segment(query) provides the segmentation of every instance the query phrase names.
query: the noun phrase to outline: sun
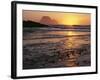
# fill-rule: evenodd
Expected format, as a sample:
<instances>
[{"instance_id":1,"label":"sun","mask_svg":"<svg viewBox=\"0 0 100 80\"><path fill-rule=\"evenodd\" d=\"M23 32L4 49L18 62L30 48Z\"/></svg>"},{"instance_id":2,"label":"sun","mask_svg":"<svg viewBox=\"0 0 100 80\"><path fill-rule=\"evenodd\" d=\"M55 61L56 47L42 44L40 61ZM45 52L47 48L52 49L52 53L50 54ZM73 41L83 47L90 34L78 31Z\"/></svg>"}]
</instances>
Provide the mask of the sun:
<instances>
[{"instance_id":1,"label":"sun","mask_svg":"<svg viewBox=\"0 0 100 80\"><path fill-rule=\"evenodd\" d=\"M68 25L78 25L79 24L79 20L77 16L70 16L72 15L68 16L68 17L64 19L64 23Z\"/></svg>"},{"instance_id":2,"label":"sun","mask_svg":"<svg viewBox=\"0 0 100 80\"><path fill-rule=\"evenodd\" d=\"M69 16L67 22L67 24L72 25L80 24L79 23L79 21L77 17L73 16Z\"/></svg>"},{"instance_id":3,"label":"sun","mask_svg":"<svg viewBox=\"0 0 100 80\"><path fill-rule=\"evenodd\" d=\"M79 25L80 23L80 17L74 14L68 14L64 16L62 20L62 24L69 25Z\"/></svg>"}]
</instances>

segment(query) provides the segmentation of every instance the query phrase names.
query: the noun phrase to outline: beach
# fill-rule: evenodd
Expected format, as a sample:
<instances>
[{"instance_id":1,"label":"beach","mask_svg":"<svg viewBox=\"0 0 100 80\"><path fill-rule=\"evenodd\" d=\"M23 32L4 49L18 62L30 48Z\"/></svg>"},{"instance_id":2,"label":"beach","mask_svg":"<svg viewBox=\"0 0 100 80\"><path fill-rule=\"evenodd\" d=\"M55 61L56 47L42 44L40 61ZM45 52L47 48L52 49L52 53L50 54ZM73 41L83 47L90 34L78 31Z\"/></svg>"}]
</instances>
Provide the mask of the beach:
<instances>
[{"instance_id":1,"label":"beach","mask_svg":"<svg viewBox=\"0 0 100 80\"><path fill-rule=\"evenodd\" d=\"M78 67L91 66L91 55L90 35L90 30L86 29L64 29L44 28L24 28L23 31L23 69L36 69L45 68L49 68L72 67Z\"/></svg>"}]
</instances>

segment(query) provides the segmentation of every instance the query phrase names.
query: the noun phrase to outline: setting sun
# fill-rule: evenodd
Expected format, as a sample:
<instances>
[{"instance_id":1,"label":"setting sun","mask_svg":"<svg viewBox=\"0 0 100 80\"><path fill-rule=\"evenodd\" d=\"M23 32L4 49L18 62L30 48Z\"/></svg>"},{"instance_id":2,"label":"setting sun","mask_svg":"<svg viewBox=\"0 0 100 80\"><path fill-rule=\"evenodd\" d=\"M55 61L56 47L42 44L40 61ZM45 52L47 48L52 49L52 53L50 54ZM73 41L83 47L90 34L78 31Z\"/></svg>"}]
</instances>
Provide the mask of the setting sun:
<instances>
[{"instance_id":1,"label":"setting sun","mask_svg":"<svg viewBox=\"0 0 100 80\"><path fill-rule=\"evenodd\" d=\"M72 25L79 24L79 21L77 16L72 16L71 15L67 16L63 21L63 24Z\"/></svg>"},{"instance_id":2,"label":"setting sun","mask_svg":"<svg viewBox=\"0 0 100 80\"><path fill-rule=\"evenodd\" d=\"M90 15L88 14L83 14L79 13L81 14L77 13L66 13L66 14L63 18L61 22L62 24L69 25L89 25L90 23Z\"/></svg>"}]
</instances>

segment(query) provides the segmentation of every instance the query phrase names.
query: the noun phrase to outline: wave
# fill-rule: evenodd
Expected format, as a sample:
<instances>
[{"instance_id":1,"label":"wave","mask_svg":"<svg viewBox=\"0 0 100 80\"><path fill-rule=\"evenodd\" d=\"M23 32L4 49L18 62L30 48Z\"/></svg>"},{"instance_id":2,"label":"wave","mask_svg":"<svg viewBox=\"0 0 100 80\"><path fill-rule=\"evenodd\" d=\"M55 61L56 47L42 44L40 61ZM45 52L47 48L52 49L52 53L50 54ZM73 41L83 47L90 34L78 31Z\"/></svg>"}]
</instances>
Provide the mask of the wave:
<instances>
[{"instance_id":1,"label":"wave","mask_svg":"<svg viewBox=\"0 0 100 80\"><path fill-rule=\"evenodd\" d=\"M77 29L79 28L75 29L67 29L55 28L24 28L24 31L77 31L86 32L90 32L90 29L86 28L82 29L81 28Z\"/></svg>"},{"instance_id":2,"label":"wave","mask_svg":"<svg viewBox=\"0 0 100 80\"><path fill-rule=\"evenodd\" d=\"M38 36L34 37L36 36L32 37L30 37L26 38L28 37L24 38L23 39L23 40L27 40L40 39L50 39L54 38L52 39L56 38L60 38L71 37L84 37L88 36L87 37L91 35L89 33L88 35L65 35L67 36L62 35L58 35L46 36L42 36L36 37Z\"/></svg>"}]
</instances>

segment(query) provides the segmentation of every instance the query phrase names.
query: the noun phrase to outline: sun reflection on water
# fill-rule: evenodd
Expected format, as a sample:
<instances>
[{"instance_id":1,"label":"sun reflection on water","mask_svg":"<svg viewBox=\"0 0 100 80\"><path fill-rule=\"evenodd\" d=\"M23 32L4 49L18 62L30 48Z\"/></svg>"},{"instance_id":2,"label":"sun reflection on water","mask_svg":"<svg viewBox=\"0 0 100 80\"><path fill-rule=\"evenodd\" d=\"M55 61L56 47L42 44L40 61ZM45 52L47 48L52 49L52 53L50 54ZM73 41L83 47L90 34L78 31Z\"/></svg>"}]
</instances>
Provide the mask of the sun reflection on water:
<instances>
[{"instance_id":1,"label":"sun reflection on water","mask_svg":"<svg viewBox=\"0 0 100 80\"><path fill-rule=\"evenodd\" d=\"M70 31L69 32L68 30L67 35L72 36L70 35L74 35L74 32Z\"/></svg>"},{"instance_id":2,"label":"sun reflection on water","mask_svg":"<svg viewBox=\"0 0 100 80\"><path fill-rule=\"evenodd\" d=\"M73 37L67 37L67 39L65 43L65 46L68 48L73 48L75 45L75 38ZM70 31L69 32L68 30L67 35L70 36L74 35L74 32Z\"/></svg>"},{"instance_id":3,"label":"sun reflection on water","mask_svg":"<svg viewBox=\"0 0 100 80\"><path fill-rule=\"evenodd\" d=\"M77 62L76 61L78 56L75 56L78 54L74 52L76 51L72 50L77 46L77 44L75 39L76 38L71 36L75 35L75 32L69 31L65 33L67 34L66 35L69 37L66 37L65 44L64 48L65 46L67 50L68 48L67 52L67 56L68 54L69 56L64 63L67 67L71 67L78 66Z\"/></svg>"}]
</instances>

